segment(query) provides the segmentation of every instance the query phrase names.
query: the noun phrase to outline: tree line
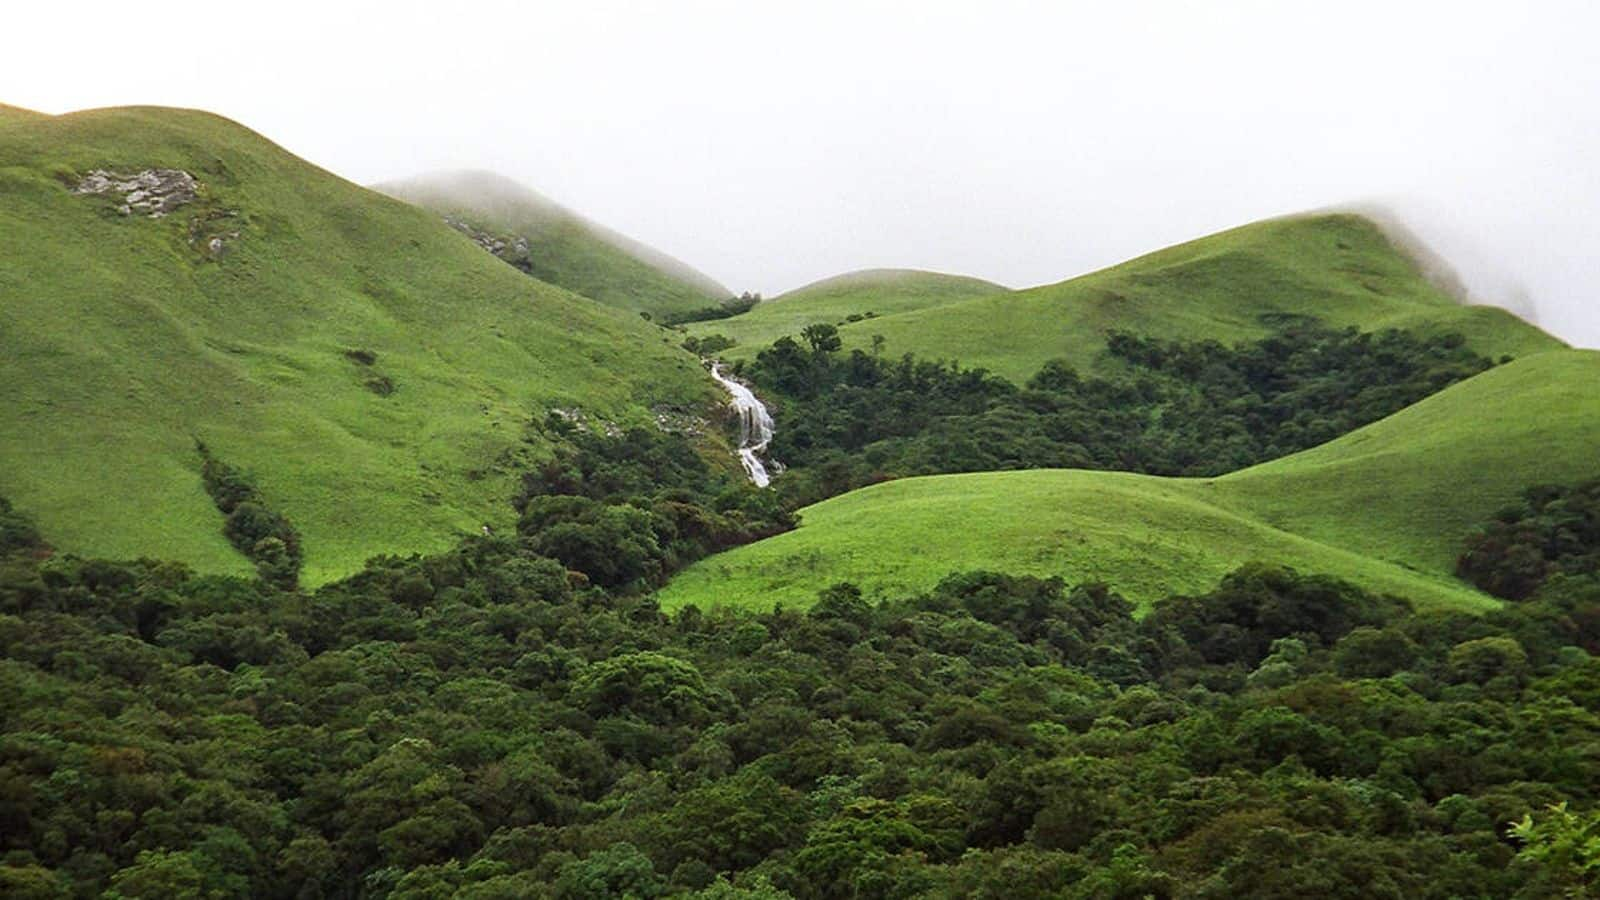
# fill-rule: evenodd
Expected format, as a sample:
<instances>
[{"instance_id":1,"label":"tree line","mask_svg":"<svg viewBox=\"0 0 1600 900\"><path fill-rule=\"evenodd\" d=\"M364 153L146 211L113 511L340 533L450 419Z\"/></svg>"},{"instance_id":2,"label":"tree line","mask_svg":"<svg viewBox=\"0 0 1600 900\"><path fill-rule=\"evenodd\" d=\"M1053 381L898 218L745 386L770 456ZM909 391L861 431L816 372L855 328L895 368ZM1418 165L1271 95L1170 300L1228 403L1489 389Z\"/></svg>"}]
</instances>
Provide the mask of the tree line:
<instances>
[{"instance_id":1,"label":"tree line","mask_svg":"<svg viewBox=\"0 0 1600 900\"><path fill-rule=\"evenodd\" d=\"M1216 341L1161 340L1112 331L1096 375L1084 375L1063 361L1049 361L1022 387L977 368L905 355L895 359L859 350L843 355L835 326L813 324L797 338L782 338L734 371L757 384L778 422L770 453L792 470L776 484L795 507L888 477L1048 467L1111 469L1163 475L1205 476L1222 474L1320 444L1381 418L1492 366L1454 334L1425 336L1397 329L1373 333L1328 328L1311 319L1279 320L1272 335L1228 346Z\"/></svg>"}]
</instances>

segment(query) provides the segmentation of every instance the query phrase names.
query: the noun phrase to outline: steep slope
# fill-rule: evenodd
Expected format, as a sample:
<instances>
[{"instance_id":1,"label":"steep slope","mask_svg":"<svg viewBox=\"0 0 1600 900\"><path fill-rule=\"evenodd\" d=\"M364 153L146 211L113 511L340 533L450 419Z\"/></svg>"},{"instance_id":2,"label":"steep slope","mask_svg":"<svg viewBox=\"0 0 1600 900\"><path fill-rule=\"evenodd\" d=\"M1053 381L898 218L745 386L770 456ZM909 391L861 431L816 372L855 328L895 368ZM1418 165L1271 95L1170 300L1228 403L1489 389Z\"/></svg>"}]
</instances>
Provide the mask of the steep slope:
<instances>
[{"instance_id":1,"label":"steep slope","mask_svg":"<svg viewBox=\"0 0 1600 900\"><path fill-rule=\"evenodd\" d=\"M1600 475L1600 392L1600 352L1557 350L1496 368L1327 445L1218 479L1172 479L1121 473L1062 470L987 473L907 479L862 489L804 509L800 529L701 561L678 576L661 594L663 606L807 604L821 588L846 579L873 593L925 589L950 571L975 567L1108 581L1133 599L1148 603L1172 592L1201 590L1241 563L1261 558L1340 576L1426 604L1478 609L1492 601L1451 576L1453 558L1467 530L1533 483L1573 481Z\"/></svg>"},{"instance_id":2,"label":"steep slope","mask_svg":"<svg viewBox=\"0 0 1600 900\"><path fill-rule=\"evenodd\" d=\"M717 399L716 388L669 334L639 319L528 278L492 258L430 213L360 188L306 163L235 123L198 111L124 107L53 117L0 115L0 435L0 492L40 524L48 539L63 549L120 557L146 555L186 560L207 571L247 571L247 563L219 534L223 520L202 488L195 442L202 439L224 461L254 473L264 498L298 527L306 547L305 580L314 583L349 572L375 553L438 550L457 533L510 524L511 460L542 449L523 440L527 422L553 406L579 406L595 418L645 424L655 403L691 408ZM181 201L187 172L194 198L156 219L121 187L100 195L73 192L94 169L125 176L156 169L182 170L167 176Z\"/></svg>"},{"instance_id":3,"label":"steep slope","mask_svg":"<svg viewBox=\"0 0 1600 900\"><path fill-rule=\"evenodd\" d=\"M880 318L1008 292L1007 288L979 279L932 272L897 269L879 269L848 273L810 284L761 303L745 313L730 318L694 323L686 326L690 334L701 337L716 333L735 340L737 345L722 355L732 358L749 357L782 336L798 334L807 325L822 323L846 326L851 316L867 320L862 327L867 329Z\"/></svg>"},{"instance_id":4,"label":"steep slope","mask_svg":"<svg viewBox=\"0 0 1600 900\"><path fill-rule=\"evenodd\" d=\"M1299 216L1256 223L1149 254L1111 268L1052 285L906 312L842 327L845 348L868 348L875 333L885 337L885 352L958 360L1022 382L1050 358L1065 358L1081 368L1091 367L1104 347L1106 331L1116 329L1165 338L1209 338L1230 342L1263 335L1277 317L1311 315L1337 327L1356 326L1366 331L1399 326L1429 333L1459 331L1480 354L1521 356L1562 346L1561 342L1499 308L1462 305L1438 287L1371 222L1353 214Z\"/></svg>"},{"instance_id":5,"label":"steep slope","mask_svg":"<svg viewBox=\"0 0 1600 900\"><path fill-rule=\"evenodd\" d=\"M618 308L664 317L713 307L733 296L727 288L678 260L588 220L508 178L485 172L466 171L430 174L374 186L375 190L424 207L505 246L499 254L539 279Z\"/></svg>"}]
</instances>

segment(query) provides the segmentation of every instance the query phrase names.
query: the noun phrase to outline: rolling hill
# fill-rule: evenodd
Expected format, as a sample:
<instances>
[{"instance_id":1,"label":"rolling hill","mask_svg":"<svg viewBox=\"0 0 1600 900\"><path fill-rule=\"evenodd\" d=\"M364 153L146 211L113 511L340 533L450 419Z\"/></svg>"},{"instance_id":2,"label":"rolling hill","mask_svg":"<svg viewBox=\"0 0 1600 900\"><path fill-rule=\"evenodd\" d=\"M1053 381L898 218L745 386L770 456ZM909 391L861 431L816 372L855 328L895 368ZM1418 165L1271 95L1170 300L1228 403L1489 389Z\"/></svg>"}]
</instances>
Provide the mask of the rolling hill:
<instances>
[{"instance_id":1,"label":"rolling hill","mask_svg":"<svg viewBox=\"0 0 1600 900\"><path fill-rule=\"evenodd\" d=\"M526 439L526 424L552 407L580 407L591 419L647 424L657 404L698 411L721 395L675 336L638 318L528 277L492 258L433 214L346 182L295 157L238 124L201 111L120 107L51 117L3 107L0 117L0 490L62 550L124 558L144 555L182 560L211 573L250 570L221 534L222 517L202 488L195 441L204 441L221 460L253 473L264 498L298 527L307 552L304 580L313 584L348 573L374 554L440 550L461 533L511 523L512 460L542 449Z\"/></svg>"},{"instance_id":2,"label":"rolling hill","mask_svg":"<svg viewBox=\"0 0 1600 900\"><path fill-rule=\"evenodd\" d=\"M716 306L733 295L727 288L676 259L586 219L510 179L487 172L467 171L436 173L375 185L373 189L448 217L460 228L469 228L486 241L499 241L504 245L497 254L538 278L608 305L661 318Z\"/></svg>"},{"instance_id":3,"label":"rolling hill","mask_svg":"<svg viewBox=\"0 0 1600 900\"><path fill-rule=\"evenodd\" d=\"M1561 342L1500 308L1463 305L1436 285L1369 220L1352 214L1315 214L1264 221L1181 244L1100 271L1055 284L900 312L841 327L845 349L870 348L873 334L884 336L884 353L956 360L1022 382L1051 358L1064 358L1080 368L1091 368L1103 350L1107 331L1117 329L1163 338L1209 338L1229 343L1265 335L1272 321L1287 316L1314 316L1333 326L1375 330L1387 327L1413 328L1425 333L1460 332L1477 351L1490 357L1519 356L1563 346ZM701 326L703 331L736 335L742 316ZM755 354L759 342L744 343L726 353L731 359Z\"/></svg>"},{"instance_id":4,"label":"rolling hill","mask_svg":"<svg viewBox=\"0 0 1600 900\"><path fill-rule=\"evenodd\" d=\"M876 595L926 589L953 570L980 568L1107 582L1145 605L1169 593L1204 590L1241 563L1261 559L1344 577L1373 589L1401 594L1423 605L1478 609L1496 602L1450 575L1454 556L1467 530L1531 485L1600 476L1600 395L1600 351L1545 352L1496 368L1326 445L1216 479L1176 479L1112 472L1041 470L924 477L878 484L803 509L800 529L703 560L682 573L659 594L663 606L808 604L819 589L845 579Z\"/></svg>"},{"instance_id":5,"label":"rolling hill","mask_svg":"<svg viewBox=\"0 0 1600 900\"><path fill-rule=\"evenodd\" d=\"M735 347L721 354L730 358L750 357L782 336L798 334L807 325L822 323L845 326L850 316L876 321L880 318L1008 292L1008 288L978 279L925 271L894 269L878 269L855 272L815 282L761 303L739 316L690 324L684 327L695 337L719 334L737 341Z\"/></svg>"}]
</instances>

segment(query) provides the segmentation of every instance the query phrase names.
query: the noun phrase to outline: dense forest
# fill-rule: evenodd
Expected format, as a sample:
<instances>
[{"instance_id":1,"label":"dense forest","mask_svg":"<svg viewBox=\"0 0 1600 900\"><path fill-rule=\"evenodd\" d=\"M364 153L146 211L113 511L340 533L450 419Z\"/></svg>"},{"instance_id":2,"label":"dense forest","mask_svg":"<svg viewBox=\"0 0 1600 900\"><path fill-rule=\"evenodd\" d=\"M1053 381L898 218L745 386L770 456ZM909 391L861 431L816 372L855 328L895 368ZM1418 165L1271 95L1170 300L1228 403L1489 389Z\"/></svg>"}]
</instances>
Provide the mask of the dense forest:
<instances>
[{"instance_id":1,"label":"dense forest","mask_svg":"<svg viewBox=\"0 0 1600 900\"><path fill-rule=\"evenodd\" d=\"M930 593L871 605L848 583L832 587L807 611L661 613L639 579L623 584L598 556L568 557L546 523L512 536L475 536L442 556L376 559L358 576L306 593L263 579L200 576L175 563L85 560L50 552L24 518L0 503L0 850L0 894L10 897L890 898L895 897L1585 897L1596 885L1600 756L1600 578L1558 572L1521 602L1486 616L1418 610L1328 578L1258 564L1236 571L1208 594L1169 598L1140 620L1112 586L978 572L950 576ZM529 480L588 504L629 492L634 452L666 474L677 455L670 441L595 438ZM699 497L710 485L692 464L663 477L668 495ZM639 536L576 517L591 547ZM714 514L747 526L733 491Z\"/></svg>"},{"instance_id":2,"label":"dense forest","mask_svg":"<svg viewBox=\"0 0 1600 900\"><path fill-rule=\"evenodd\" d=\"M552 415L533 426L557 451L523 476L516 533L468 536L447 554L373 559L359 575L309 591L297 585L295 529L267 506L248 475L206 455L202 472L228 538L258 563L258 578L207 576L174 562L86 560L52 550L26 518L0 499L0 889L5 897L770 898L1468 898L1589 896L1600 887L1600 582L1596 484L1542 488L1463 539L1462 575L1517 601L1487 615L1422 610L1327 577L1260 563L1238 569L1205 594L1169 597L1140 618L1112 586L977 571L950 575L930 592L869 604L853 584L835 584L806 609L661 611L650 591L688 561L795 526L797 503L860 480L924 471L1068 464L1174 473L1219 472L1324 440L1489 366L1451 338L1355 334L1301 324L1239 347L1112 336L1113 374L1090 377L1050 364L1024 388L955 365L839 353L825 329L773 347L745 371L779 401L790 487L763 492L704 460L688 436L641 429L607 436Z\"/></svg>"},{"instance_id":3,"label":"dense forest","mask_svg":"<svg viewBox=\"0 0 1600 900\"><path fill-rule=\"evenodd\" d=\"M1510 600L1522 600L1535 593L1551 577L1564 575L1593 576L1600 572L1600 479L1573 486L1545 485L1527 489L1521 503L1507 508L1472 535L1458 562L1458 573L1488 592Z\"/></svg>"},{"instance_id":4,"label":"dense forest","mask_svg":"<svg viewBox=\"0 0 1600 900\"><path fill-rule=\"evenodd\" d=\"M1269 337L1229 347L1215 341L1166 341L1113 332L1107 340L1105 374L1085 377L1063 362L1048 363L1022 388L982 370L905 356L894 360L858 350L842 356L836 328L814 324L796 339L783 338L735 371L755 383L771 404L778 428L770 454L795 471L778 486L793 506L804 505L871 482L900 476L1047 467L1113 469L1164 475L1218 475L1308 448L1373 422L1493 365L1467 348L1459 335L1420 336L1399 329L1375 333L1331 329L1304 318L1283 320Z\"/></svg>"}]
</instances>

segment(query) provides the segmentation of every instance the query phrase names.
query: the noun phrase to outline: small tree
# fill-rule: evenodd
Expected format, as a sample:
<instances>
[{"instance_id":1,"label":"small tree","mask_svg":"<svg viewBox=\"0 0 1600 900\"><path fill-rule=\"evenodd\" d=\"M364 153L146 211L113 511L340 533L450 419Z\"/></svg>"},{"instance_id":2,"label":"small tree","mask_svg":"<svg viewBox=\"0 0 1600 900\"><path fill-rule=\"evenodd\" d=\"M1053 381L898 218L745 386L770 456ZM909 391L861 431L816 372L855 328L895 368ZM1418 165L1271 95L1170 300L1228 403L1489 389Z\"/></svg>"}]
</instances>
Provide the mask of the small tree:
<instances>
[{"instance_id":1,"label":"small tree","mask_svg":"<svg viewBox=\"0 0 1600 900\"><path fill-rule=\"evenodd\" d=\"M814 353L828 353L835 352L841 349L842 343L837 327L831 324L819 323L806 326L801 333L802 337L811 347Z\"/></svg>"}]
</instances>

